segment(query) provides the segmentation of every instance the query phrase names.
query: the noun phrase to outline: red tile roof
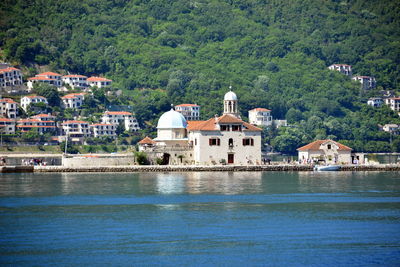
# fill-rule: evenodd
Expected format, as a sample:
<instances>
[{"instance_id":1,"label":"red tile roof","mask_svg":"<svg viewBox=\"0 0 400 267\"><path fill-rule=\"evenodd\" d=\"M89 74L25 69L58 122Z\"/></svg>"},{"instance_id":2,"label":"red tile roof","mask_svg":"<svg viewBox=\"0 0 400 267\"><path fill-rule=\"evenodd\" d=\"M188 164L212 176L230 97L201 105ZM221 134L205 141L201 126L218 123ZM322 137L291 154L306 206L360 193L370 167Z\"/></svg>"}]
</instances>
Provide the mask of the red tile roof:
<instances>
[{"instance_id":1,"label":"red tile roof","mask_svg":"<svg viewBox=\"0 0 400 267\"><path fill-rule=\"evenodd\" d=\"M270 111L271 111L271 110L264 108L255 108L249 111L265 112Z\"/></svg>"},{"instance_id":2,"label":"red tile roof","mask_svg":"<svg viewBox=\"0 0 400 267\"><path fill-rule=\"evenodd\" d=\"M206 121L188 121L188 123L187 130L192 131L219 131L218 126L217 128L217 123L220 124L220 123L225 124L225 123L240 124L243 126L243 131L261 131L263 130L243 121L233 116L226 114L222 116L217 118L212 118Z\"/></svg>"},{"instance_id":3,"label":"red tile roof","mask_svg":"<svg viewBox=\"0 0 400 267\"><path fill-rule=\"evenodd\" d=\"M61 124L65 125L63 124L87 124L89 123L85 121L71 120L67 120L69 121L65 121Z\"/></svg>"},{"instance_id":4,"label":"red tile roof","mask_svg":"<svg viewBox=\"0 0 400 267\"><path fill-rule=\"evenodd\" d=\"M349 151L353 150L351 148L339 143L329 139L327 140L317 140L304 146L297 149L299 151L318 150L320 150L320 146L325 143L328 142L332 142L340 148L337 150L345 151Z\"/></svg>"},{"instance_id":5,"label":"red tile roof","mask_svg":"<svg viewBox=\"0 0 400 267\"><path fill-rule=\"evenodd\" d=\"M62 97L64 99L68 99L77 98L77 96L83 96L86 94L84 93L70 93L72 94L68 94Z\"/></svg>"},{"instance_id":6,"label":"red tile roof","mask_svg":"<svg viewBox=\"0 0 400 267\"><path fill-rule=\"evenodd\" d=\"M200 105L194 104L179 104L181 105L176 105L176 107L197 107Z\"/></svg>"},{"instance_id":7,"label":"red tile roof","mask_svg":"<svg viewBox=\"0 0 400 267\"><path fill-rule=\"evenodd\" d=\"M0 102L4 102L13 104L17 104L18 103L13 100L14 99L8 98L2 98L1 100L0 98Z\"/></svg>"},{"instance_id":8,"label":"red tile roof","mask_svg":"<svg viewBox=\"0 0 400 267\"><path fill-rule=\"evenodd\" d=\"M112 82L112 80L101 77L93 77L95 76L88 78L87 81L92 82L104 82L102 81L107 82Z\"/></svg>"},{"instance_id":9,"label":"red tile roof","mask_svg":"<svg viewBox=\"0 0 400 267\"><path fill-rule=\"evenodd\" d=\"M2 73L6 72L17 71L21 71L19 69L12 67L7 67L9 68L1 69L0 68L0 72L4 72Z\"/></svg>"},{"instance_id":10,"label":"red tile roof","mask_svg":"<svg viewBox=\"0 0 400 267\"><path fill-rule=\"evenodd\" d=\"M87 76L79 75L64 75L66 76L62 76L62 78L87 78Z\"/></svg>"},{"instance_id":11,"label":"red tile roof","mask_svg":"<svg viewBox=\"0 0 400 267\"><path fill-rule=\"evenodd\" d=\"M113 124L98 123L96 124L92 124L89 126L113 126Z\"/></svg>"},{"instance_id":12,"label":"red tile roof","mask_svg":"<svg viewBox=\"0 0 400 267\"><path fill-rule=\"evenodd\" d=\"M35 76L61 76L59 77L63 76L59 74L54 72L46 72L38 74Z\"/></svg>"},{"instance_id":13,"label":"red tile roof","mask_svg":"<svg viewBox=\"0 0 400 267\"><path fill-rule=\"evenodd\" d=\"M30 96L25 96L32 99L34 98L37 98L46 99L46 98L42 96L32 95Z\"/></svg>"},{"instance_id":14,"label":"red tile roof","mask_svg":"<svg viewBox=\"0 0 400 267\"><path fill-rule=\"evenodd\" d=\"M0 118L0 122L13 122L14 120L6 118Z\"/></svg>"},{"instance_id":15,"label":"red tile roof","mask_svg":"<svg viewBox=\"0 0 400 267\"><path fill-rule=\"evenodd\" d=\"M105 114L114 115L132 115L132 113L123 111L106 111Z\"/></svg>"},{"instance_id":16,"label":"red tile roof","mask_svg":"<svg viewBox=\"0 0 400 267\"><path fill-rule=\"evenodd\" d=\"M32 80L45 81L56 81L56 79L44 77L30 77L32 78L28 78L28 80Z\"/></svg>"},{"instance_id":17,"label":"red tile roof","mask_svg":"<svg viewBox=\"0 0 400 267\"><path fill-rule=\"evenodd\" d=\"M56 117L48 114L47 114L39 114L32 117Z\"/></svg>"},{"instance_id":18,"label":"red tile roof","mask_svg":"<svg viewBox=\"0 0 400 267\"><path fill-rule=\"evenodd\" d=\"M137 143L142 144L151 144L153 145L157 143L150 138L151 137L146 136L146 137Z\"/></svg>"}]
</instances>

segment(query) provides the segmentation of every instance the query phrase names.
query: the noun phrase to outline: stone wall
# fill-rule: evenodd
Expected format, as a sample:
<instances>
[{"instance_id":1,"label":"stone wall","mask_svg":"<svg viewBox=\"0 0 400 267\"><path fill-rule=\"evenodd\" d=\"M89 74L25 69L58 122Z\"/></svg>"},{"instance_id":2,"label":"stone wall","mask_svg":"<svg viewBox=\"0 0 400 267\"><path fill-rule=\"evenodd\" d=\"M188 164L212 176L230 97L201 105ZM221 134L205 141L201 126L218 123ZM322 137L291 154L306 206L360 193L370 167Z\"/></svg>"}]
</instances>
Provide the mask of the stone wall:
<instances>
[{"instance_id":1,"label":"stone wall","mask_svg":"<svg viewBox=\"0 0 400 267\"><path fill-rule=\"evenodd\" d=\"M67 168L81 168L79 167L88 168L98 167L111 166L125 166L134 165L135 163L133 155L131 156L127 156L111 157L113 156L107 157L72 157L62 158L62 167Z\"/></svg>"}]
</instances>

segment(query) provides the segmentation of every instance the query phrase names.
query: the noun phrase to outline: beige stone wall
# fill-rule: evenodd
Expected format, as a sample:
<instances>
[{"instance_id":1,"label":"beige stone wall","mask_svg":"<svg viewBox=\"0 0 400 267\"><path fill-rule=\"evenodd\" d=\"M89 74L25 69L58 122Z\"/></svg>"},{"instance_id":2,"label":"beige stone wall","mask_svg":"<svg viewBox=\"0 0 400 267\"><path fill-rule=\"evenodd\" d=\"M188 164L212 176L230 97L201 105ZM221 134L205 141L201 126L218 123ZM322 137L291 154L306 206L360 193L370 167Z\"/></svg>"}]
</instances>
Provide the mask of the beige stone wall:
<instances>
[{"instance_id":1,"label":"beige stone wall","mask_svg":"<svg viewBox=\"0 0 400 267\"><path fill-rule=\"evenodd\" d=\"M131 165L135 164L133 154L132 156L116 157L84 157L62 158L62 166L71 168L72 167L99 167L118 166L122 166Z\"/></svg>"}]
</instances>

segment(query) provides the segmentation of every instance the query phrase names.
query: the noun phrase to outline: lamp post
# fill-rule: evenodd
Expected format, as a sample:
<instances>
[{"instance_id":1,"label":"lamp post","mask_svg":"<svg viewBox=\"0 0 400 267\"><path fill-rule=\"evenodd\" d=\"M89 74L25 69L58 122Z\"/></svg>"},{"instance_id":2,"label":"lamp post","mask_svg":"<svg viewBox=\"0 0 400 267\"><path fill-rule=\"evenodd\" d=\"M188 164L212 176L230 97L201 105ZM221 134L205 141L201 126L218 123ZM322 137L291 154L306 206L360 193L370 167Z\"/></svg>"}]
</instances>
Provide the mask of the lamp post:
<instances>
[{"instance_id":1,"label":"lamp post","mask_svg":"<svg viewBox=\"0 0 400 267\"><path fill-rule=\"evenodd\" d=\"M69 130L69 126L67 126L66 134L65 141L65 152L64 153L66 157L67 154L67 150L68 140Z\"/></svg>"}]
</instances>

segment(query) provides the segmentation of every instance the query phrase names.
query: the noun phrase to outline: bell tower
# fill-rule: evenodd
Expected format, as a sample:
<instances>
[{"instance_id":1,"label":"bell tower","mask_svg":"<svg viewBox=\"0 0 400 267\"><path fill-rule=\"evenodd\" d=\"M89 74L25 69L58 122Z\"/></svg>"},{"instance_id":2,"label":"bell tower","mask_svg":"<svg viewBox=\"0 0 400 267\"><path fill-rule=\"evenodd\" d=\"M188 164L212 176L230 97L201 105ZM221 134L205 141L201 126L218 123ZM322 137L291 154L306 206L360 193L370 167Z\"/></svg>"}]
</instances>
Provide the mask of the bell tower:
<instances>
[{"instance_id":1,"label":"bell tower","mask_svg":"<svg viewBox=\"0 0 400 267\"><path fill-rule=\"evenodd\" d=\"M224 99L224 110L223 114L227 114L240 118L240 116L238 110L238 100L236 94L231 90L232 88L232 86L229 87L230 91L225 94Z\"/></svg>"}]
</instances>

